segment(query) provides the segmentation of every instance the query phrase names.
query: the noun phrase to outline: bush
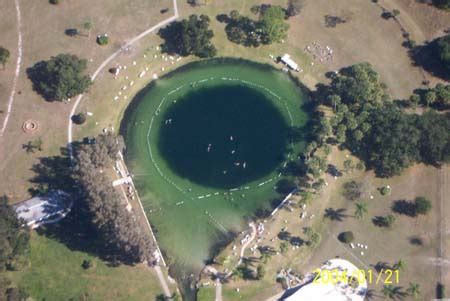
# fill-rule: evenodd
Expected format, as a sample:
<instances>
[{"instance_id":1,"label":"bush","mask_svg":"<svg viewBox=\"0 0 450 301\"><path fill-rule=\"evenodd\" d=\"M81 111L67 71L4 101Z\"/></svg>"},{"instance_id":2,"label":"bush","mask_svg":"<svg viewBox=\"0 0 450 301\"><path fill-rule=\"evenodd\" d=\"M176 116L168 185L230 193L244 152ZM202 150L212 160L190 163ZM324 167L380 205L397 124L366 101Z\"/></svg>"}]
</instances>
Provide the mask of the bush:
<instances>
[{"instance_id":1,"label":"bush","mask_svg":"<svg viewBox=\"0 0 450 301\"><path fill-rule=\"evenodd\" d=\"M354 201L358 199L362 196L362 183L360 183L355 181L351 181L343 184L343 193L344 197L352 201Z\"/></svg>"},{"instance_id":2,"label":"bush","mask_svg":"<svg viewBox=\"0 0 450 301\"><path fill-rule=\"evenodd\" d=\"M339 234L338 239L343 243L350 243L354 240L354 236L352 232L351 231L347 231Z\"/></svg>"},{"instance_id":3,"label":"bush","mask_svg":"<svg viewBox=\"0 0 450 301\"><path fill-rule=\"evenodd\" d=\"M84 123L85 123L86 119L86 115L84 113L80 113L72 116L72 121L76 124L80 125Z\"/></svg>"},{"instance_id":4,"label":"bush","mask_svg":"<svg viewBox=\"0 0 450 301\"><path fill-rule=\"evenodd\" d=\"M107 45L109 42L109 38L106 33L105 35L98 36L97 39L97 44L101 45L104 46L102 45Z\"/></svg>"},{"instance_id":5,"label":"bush","mask_svg":"<svg viewBox=\"0 0 450 301\"><path fill-rule=\"evenodd\" d=\"M385 195L390 194L391 190L389 186L384 186L380 189L380 193L383 195Z\"/></svg>"},{"instance_id":6,"label":"bush","mask_svg":"<svg viewBox=\"0 0 450 301\"><path fill-rule=\"evenodd\" d=\"M415 200L416 213L425 215L426 214L431 210L432 206L430 201L424 197L417 197Z\"/></svg>"},{"instance_id":7,"label":"bush","mask_svg":"<svg viewBox=\"0 0 450 301\"><path fill-rule=\"evenodd\" d=\"M55 5L59 4L59 0L49 0L49 3Z\"/></svg>"},{"instance_id":8,"label":"bush","mask_svg":"<svg viewBox=\"0 0 450 301\"><path fill-rule=\"evenodd\" d=\"M88 259L89 260L83 260L81 267L86 270L92 267L93 266L92 261Z\"/></svg>"}]
</instances>

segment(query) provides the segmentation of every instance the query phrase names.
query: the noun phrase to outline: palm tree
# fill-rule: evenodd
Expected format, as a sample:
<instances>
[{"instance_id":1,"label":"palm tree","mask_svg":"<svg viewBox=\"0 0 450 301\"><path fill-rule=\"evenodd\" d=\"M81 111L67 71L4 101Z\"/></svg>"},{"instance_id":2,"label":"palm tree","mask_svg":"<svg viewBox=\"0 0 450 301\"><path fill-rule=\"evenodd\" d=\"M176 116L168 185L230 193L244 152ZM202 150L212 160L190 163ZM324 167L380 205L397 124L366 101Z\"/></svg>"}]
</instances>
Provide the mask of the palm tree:
<instances>
[{"instance_id":1,"label":"palm tree","mask_svg":"<svg viewBox=\"0 0 450 301\"><path fill-rule=\"evenodd\" d=\"M394 269L404 271L407 265L405 261L401 259L396 263L394 265Z\"/></svg>"},{"instance_id":2,"label":"palm tree","mask_svg":"<svg viewBox=\"0 0 450 301\"><path fill-rule=\"evenodd\" d=\"M394 299L395 297L395 288L394 286L389 284L390 285L384 285L383 288L382 292L385 298Z\"/></svg>"},{"instance_id":3,"label":"palm tree","mask_svg":"<svg viewBox=\"0 0 450 301\"><path fill-rule=\"evenodd\" d=\"M386 300L387 298L392 299L401 299L405 297L406 295L407 294L400 289L402 288L398 286L394 286L390 284L386 285L384 285L383 288L382 292Z\"/></svg>"},{"instance_id":4,"label":"palm tree","mask_svg":"<svg viewBox=\"0 0 450 301\"><path fill-rule=\"evenodd\" d=\"M421 293L419 284L410 282L407 290L408 294L412 296L414 299L418 299Z\"/></svg>"},{"instance_id":5,"label":"palm tree","mask_svg":"<svg viewBox=\"0 0 450 301\"><path fill-rule=\"evenodd\" d=\"M367 207L367 203L363 202L358 202L354 205L356 206L355 212L355 216L359 219L363 218L364 214L367 214L368 210Z\"/></svg>"}]
</instances>

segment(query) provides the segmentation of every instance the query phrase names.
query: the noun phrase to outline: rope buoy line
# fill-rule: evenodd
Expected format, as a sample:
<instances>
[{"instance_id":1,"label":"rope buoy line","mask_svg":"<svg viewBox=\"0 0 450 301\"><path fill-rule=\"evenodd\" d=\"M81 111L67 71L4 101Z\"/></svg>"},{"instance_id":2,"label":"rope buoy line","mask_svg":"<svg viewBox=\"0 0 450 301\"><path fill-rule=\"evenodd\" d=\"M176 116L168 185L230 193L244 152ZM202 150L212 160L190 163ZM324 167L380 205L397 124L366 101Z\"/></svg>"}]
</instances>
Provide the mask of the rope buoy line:
<instances>
[{"instance_id":1,"label":"rope buoy line","mask_svg":"<svg viewBox=\"0 0 450 301\"><path fill-rule=\"evenodd\" d=\"M271 90L264 86L259 84L237 78L232 78L222 77L218 78L214 77L210 77L191 82L187 84L183 84L168 92L161 100L150 121L147 133L147 148L151 161L161 178L163 178L166 182L170 184L177 190L190 199L195 206L202 210L204 210L194 201L221 195L225 196L230 195L234 192L260 188L265 185L270 183L276 179L281 177L282 173L281 172L277 175L252 186L254 187L249 186L237 187L230 189L226 192L222 192L216 191L203 195L191 196L188 192L192 193L190 190L182 188L164 174L157 162L154 159L151 145L149 140L155 117L159 114L163 105L169 96L177 92L186 87L194 87L198 84L203 84L212 80L233 81L237 81L247 85L261 89L283 103L288 115L291 127L294 127L294 121L290 110L285 100ZM205 210L205 214L209 219L211 223L224 233L229 233L225 226L218 222L211 213ZM284 167L286 167L288 160L282 163ZM138 174L134 176L144 176L149 174ZM294 144L292 139L291 139L290 143L293 148ZM287 158L289 159L292 153L288 153ZM178 202L177 204L182 204L185 202Z\"/></svg>"}]
</instances>

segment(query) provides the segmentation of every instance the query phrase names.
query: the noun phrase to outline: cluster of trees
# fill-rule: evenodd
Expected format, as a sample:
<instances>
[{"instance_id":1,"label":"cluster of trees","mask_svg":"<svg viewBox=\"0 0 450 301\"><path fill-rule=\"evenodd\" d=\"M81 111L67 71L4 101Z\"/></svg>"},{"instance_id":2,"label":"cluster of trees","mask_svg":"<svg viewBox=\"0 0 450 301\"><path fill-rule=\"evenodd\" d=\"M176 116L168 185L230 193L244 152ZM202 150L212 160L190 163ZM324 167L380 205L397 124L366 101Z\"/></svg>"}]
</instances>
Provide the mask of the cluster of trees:
<instances>
[{"instance_id":1,"label":"cluster of trees","mask_svg":"<svg viewBox=\"0 0 450 301\"><path fill-rule=\"evenodd\" d=\"M450 34L447 35L437 39L436 43L436 47L437 55L439 59L447 71L448 72L450 72Z\"/></svg>"},{"instance_id":2,"label":"cluster of trees","mask_svg":"<svg viewBox=\"0 0 450 301\"><path fill-rule=\"evenodd\" d=\"M198 15L192 15L188 17L190 18L179 21L173 22L166 27L159 30L159 36L164 39L164 44L162 44L162 51L169 53L175 53L182 56L194 55L203 58L216 56L217 51L211 40L214 36L213 31L209 29L210 20L208 16L204 15L196 16Z\"/></svg>"},{"instance_id":3,"label":"cluster of trees","mask_svg":"<svg viewBox=\"0 0 450 301\"><path fill-rule=\"evenodd\" d=\"M448 109L450 106L450 84L445 85L441 83L439 83L433 88L418 90L416 90L414 94L409 98L410 104L413 106L420 105L424 105L432 107L438 109Z\"/></svg>"},{"instance_id":4,"label":"cluster of trees","mask_svg":"<svg viewBox=\"0 0 450 301\"><path fill-rule=\"evenodd\" d=\"M82 93L86 91L91 84L91 80L89 76L85 74L87 67L87 61L83 59L79 59L77 56L69 54L60 54L47 61L42 61L27 69L28 76L33 84L33 89L43 96L46 100L53 101L55 100L62 101Z\"/></svg>"},{"instance_id":5,"label":"cluster of trees","mask_svg":"<svg viewBox=\"0 0 450 301\"><path fill-rule=\"evenodd\" d=\"M8 205L8 199L5 195L0 198L0 272L7 270L16 270L21 267L24 257L29 250L29 230L18 218L14 209Z\"/></svg>"},{"instance_id":6,"label":"cluster of trees","mask_svg":"<svg viewBox=\"0 0 450 301\"><path fill-rule=\"evenodd\" d=\"M279 6L263 6L265 7L257 9L260 16L258 20L254 20L246 16L241 16L238 11L235 10L231 11L229 16L225 15L219 15L217 20L227 22L225 29L228 39L233 42L239 44L249 47L257 47L263 44L271 44L276 42L280 42L287 37L287 32L290 26L285 22L286 14L285 10Z\"/></svg>"},{"instance_id":7,"label":"cluster of trees","mask_svg":"<svg viewBox=\"0 0 450 301\"><path fill-rule=\"evenodd\" d=\"M450 34L437 38L423 45L418 45L411 49L410 54L415 64L419 65L429 72L436 76L446 80L450 80Z\"/></svg>"},{"instance_id":8,"label":"cluster of trees","mask_svg":"<svg viewBox=\"0 0 450 301\"><path fill-rule=\"evenodd\" d=\"M400 200L395 201L392 207L392 209L395 213L407 215L413 217L415 217L419 215L425 215L432 209L432 205L430 201L424 197L418 196L414 201Z\"/></svg>"},{"instance_id":9,"label":"cluster of trees","mask_svg":"<svg viewBox=\"0 0 450 301\"><path fill-rule=\"evenodd\" d=\"M450 0L432 0L433 5L434 5L439 8L444 9L448 9L446 10L450 9Z\"/></svg>"},{"instance_id":10,"label":"cluster of trees","mask_svg":"<svg viewBox=\"0 0 450 301\"><path fill-rule=\"evenodd\" d=\"M29 230L18 218L15 211L8 203L8 199L5 195L0 198L0 300L22 301L27 299L28 297L27 293L21 288L13 287L10 280L6 278L4 272L10 270L8 271L18 270L22 268L26 262L26 256L30 250L29 239L30 239Z\"/></svg>"},{"instance_id":11,"label":"cluster of trees","mask_svg":"<svg viewBox=\"0 0 450 301\"><path fill-rule=\"evenodd\" d=\"M386 92L386 87L380 80L379 76L369 63L361 63L343 69L333 77L330 86L320 85L317 92L317 97L322 103L331 107L336 112L330 121L336 141L346 147L365 162L367 167L374 169L377 175L385 177L396 175L414 162L425 162L431 164L441 164L450 160L450 114L438 114L433 111L429 111L421 115L407 114L391 101Z\"/></svg>"},{"instance_id":12,"label":"cluster of trees","mask_svg":"<svg viewBox=\"0 0 450 301\"><path fill-rule=\"evenodd\" d=\"M124 146L122 139L111 134L97 136L95 143L82 145L77 151L75 157L74 177L80 189L80 196L84 200L86 210L89 214L94 227L103 241L106 248L118 258L126 262L139 262L151 259L154 248L149 238L143 231L132 214L127 211L125 202L120 194L112 187L111 182L103 172L105 168L109 168L117 157L118 152L122 150Z\"/></svg>"}]
</instances>

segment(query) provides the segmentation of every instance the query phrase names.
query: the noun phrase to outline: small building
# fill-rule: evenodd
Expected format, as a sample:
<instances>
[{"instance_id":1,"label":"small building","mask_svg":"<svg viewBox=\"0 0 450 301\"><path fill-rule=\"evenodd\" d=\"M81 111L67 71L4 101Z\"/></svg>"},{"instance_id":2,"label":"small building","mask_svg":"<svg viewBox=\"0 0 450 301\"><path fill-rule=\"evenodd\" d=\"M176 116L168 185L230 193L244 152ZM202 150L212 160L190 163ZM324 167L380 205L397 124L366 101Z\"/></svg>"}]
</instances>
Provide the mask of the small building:
<instances>
[{"instance_id":1,"label":"small building","mask_svg":"<svg viewBox=\"0 0 450 301\"><path fill-rule=\"evenodd\" d=\"M39 195L30 199L13 205L13 207L16 212L19 219L23 220L26 225L33 229L45 224L57 222L65 217L71 210L73 203L71 196L65 192L58 190L53 190L44 195Z\"/></svg>"},{"instance_id":2,"label":"small building","mask_svg":"<svg viewBox=\"0 0 450 301\"><path fill-rule=\"evenodd\" d=\"M310 274L311 278L307 276L306 283L300 285L296 288L294 293L284 298L283 297L279 300L288 301L319 300L322 301L363 301L367 292L367 282L365 274L360 274L365 271L360 269L347 260L334 258L329 260L317 271L317 276ZM356 277L353 286L349 279L352 277Z\"/></svg>"},{"instance_id":3,"label":"small building","mask_svg":"<svg viewBox=\"0 0 450 301\"><path fill-rule=\"evenodd\" d=\"M293 70L298 71L299 71L298 64L292 60L289 54L285 54L281 57L281 61L286 65Z\"/></svg>"}]
</instances>

